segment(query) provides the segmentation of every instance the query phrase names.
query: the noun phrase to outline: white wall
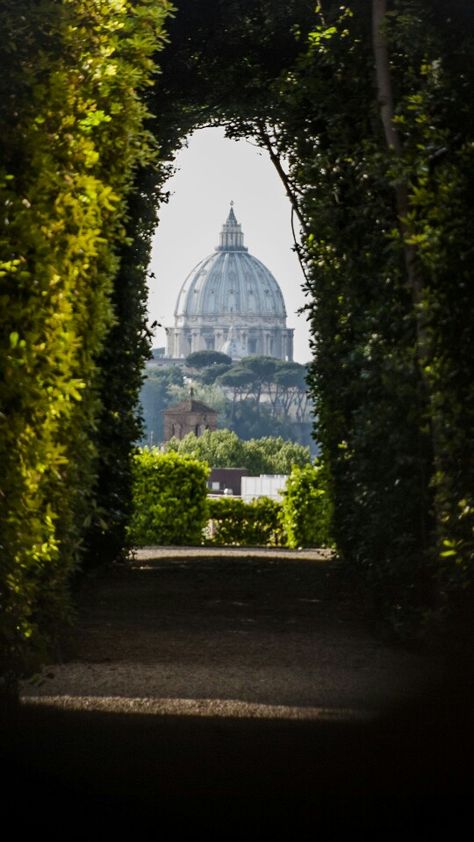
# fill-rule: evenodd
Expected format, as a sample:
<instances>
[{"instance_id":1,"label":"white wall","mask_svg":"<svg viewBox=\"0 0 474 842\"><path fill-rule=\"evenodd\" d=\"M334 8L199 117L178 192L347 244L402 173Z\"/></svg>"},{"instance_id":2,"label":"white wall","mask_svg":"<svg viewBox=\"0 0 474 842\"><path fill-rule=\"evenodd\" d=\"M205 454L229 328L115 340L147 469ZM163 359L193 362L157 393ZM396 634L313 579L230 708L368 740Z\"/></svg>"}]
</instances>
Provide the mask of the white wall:
<instances>
[{"instance_id":1,"label":"white wall","mask_svg":"<svg viewBox=\"0 0 474 842\"><path fill-rule=\"evenodd\" d=\"M288 476L286 475L261 475L258 477L242 477L242 487L241 496L243 500L247 502L258 497L266 496L277 500L281 500L282 496L280 492L284 489Z\"/></svg>"}]
</instances>

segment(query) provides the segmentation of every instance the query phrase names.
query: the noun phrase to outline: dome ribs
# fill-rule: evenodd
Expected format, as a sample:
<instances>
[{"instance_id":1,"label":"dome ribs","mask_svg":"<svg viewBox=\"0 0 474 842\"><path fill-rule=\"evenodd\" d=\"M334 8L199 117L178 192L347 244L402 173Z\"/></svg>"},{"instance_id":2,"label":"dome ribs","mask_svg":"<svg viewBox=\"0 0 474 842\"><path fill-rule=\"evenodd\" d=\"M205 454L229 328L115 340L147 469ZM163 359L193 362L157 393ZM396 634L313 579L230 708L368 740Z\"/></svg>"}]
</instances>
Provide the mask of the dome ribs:
<instances>
[{"instance_id":1,"label":"dome ribs","mask_svg":"<svg viewBox=\"0 0 474 842\"><path fill-rule=\"evenodd\" d=\"M293 330L286 327L286 311L283 296L277 280L266 266L249 252L244 245L244 236L232 205L220 234L220 241L213 253L199 262L186 277L179 294L175 311L175 327L168 330L168 357L182 359L191 351L203 350L211 346L220 351L226 343L238 350L238 356L267 353L270 346L273 350L271 355L281 359L292 359Z\"/></svg>"}]
</instances>

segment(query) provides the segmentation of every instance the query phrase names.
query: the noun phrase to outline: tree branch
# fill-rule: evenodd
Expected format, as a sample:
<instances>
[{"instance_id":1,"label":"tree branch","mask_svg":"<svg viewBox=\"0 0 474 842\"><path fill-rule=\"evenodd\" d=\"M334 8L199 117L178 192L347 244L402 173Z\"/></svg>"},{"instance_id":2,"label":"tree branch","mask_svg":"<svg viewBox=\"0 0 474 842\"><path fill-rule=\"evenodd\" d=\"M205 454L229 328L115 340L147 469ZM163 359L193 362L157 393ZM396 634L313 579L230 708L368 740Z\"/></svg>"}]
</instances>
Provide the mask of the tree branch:
<instances>
[{"instance_id":1,"label":"tree branch","mask_svg":"<svg viewBox=\"0 0 474 842\"><path fill-rule=\"evenodd\" d=\"M263 124L259 122L258 127L258 135L262 143L267 150L279 176L283 184L291 205L291 226L295 250L304 277L307 284L309 284L309 279L301 256L300 245L296 236L294 221L294 215L296 215L302 228L304 229L304 221L298 205L298 200L296 191L281 163L280 157L276 153L270 137Z\"/></svg>"},{"instance_id":2,"label":"tree branch","mask_svg":"<svg viewBox=\"0 0 474 842\"><path fill-rule=\"evenodd\" d=\"M285 191L298 218L304 228L304 222L298 206L298 201L295 189L290 180L282 165L279 157L276 153L270 138L263 124L259 123L257 128L259 136L264 146L267 150L279 176L284 186Z\"/></svg>"},{"instance_id":3,"label":"tree branch","mask_svg":"<svg viewBox=\"0 0 474 842\"><path fill-rule=\"evenodd\" d=\"M391 76L387 41L384 32L384 28L387 10L387 0L373 0L372 5L373 43L379 108L387 145L389 149L393 151L397 157L401 157L403 151L399 135L394 123L394 108ZM408 232L406 223L409 207L408 187L405 179L395 187L397 211L400 229L404 244L404 253L408 284L412 290L415 305L420 305L423 289L422 281L418 268L415 247L406 242ZM417 306L417 326L418 338L422 359L425 352L425 333L422 316Z\"/></svg>"}]
</instances>

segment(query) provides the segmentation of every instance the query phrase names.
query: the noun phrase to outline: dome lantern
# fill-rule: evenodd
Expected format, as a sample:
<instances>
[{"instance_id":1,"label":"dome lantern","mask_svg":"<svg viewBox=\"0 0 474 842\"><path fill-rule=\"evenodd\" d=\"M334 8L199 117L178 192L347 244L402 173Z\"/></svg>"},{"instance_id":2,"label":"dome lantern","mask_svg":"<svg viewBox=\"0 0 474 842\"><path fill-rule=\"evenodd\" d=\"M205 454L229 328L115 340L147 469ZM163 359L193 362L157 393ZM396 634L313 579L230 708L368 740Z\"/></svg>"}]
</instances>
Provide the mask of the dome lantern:
<instances>
[{"instance_id":1,"label":"dome lantern","mask_svg":"<svg viewBox=\"0 0 474 842\"><path fill-rule=\"evenodd\" d=\"M229 214L222 228L220 235L220 240L219 244L216 248L216 251L243 251L247 252L248 250L244 245L244 236L241 230L241 224L238 223L233 209L233 201L231 201Z\"/></svg>"}]
</instances>

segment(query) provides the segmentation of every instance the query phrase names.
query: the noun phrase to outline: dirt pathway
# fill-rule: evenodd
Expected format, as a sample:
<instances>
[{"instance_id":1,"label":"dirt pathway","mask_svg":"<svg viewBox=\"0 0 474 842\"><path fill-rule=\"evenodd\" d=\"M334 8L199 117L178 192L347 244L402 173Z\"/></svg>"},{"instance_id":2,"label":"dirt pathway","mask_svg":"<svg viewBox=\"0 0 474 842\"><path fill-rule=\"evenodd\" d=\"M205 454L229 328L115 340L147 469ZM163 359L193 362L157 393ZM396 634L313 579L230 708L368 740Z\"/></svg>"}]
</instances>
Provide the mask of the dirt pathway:
<instances>
[{"instance_id":1,"label":"dirt pathway","mask_svg":"<svg viewBox=\"0 0 474 842\"><path fill-rule=\"evenodd\" d=\"M469 808L472 779L468 772L472 742L472 706L466 690L450 682L448 695L439 692L445 677L442 659L384 644L372 637L359 607L341 591L337 569L324 552L174 550L173 549L140 550L133 560L99 575L84 587L79 598L77 626L63 646L61 663L49 665L39 683L24 683L20 708L1 735L2 765L9 772L2 790L5 804L12 803L19 791L35 822L52 798L89 839L91 811L105 820L107 833L116 820L158 829L173 841L184 821L187 839L200 825L212 830L211 837L230 838L237 827L251 839L267 839L270 828L293 839L312 839L324 829L331 840L336 830L390 839L416 827L451 830Z\"/></svg>"}]
</instances>

